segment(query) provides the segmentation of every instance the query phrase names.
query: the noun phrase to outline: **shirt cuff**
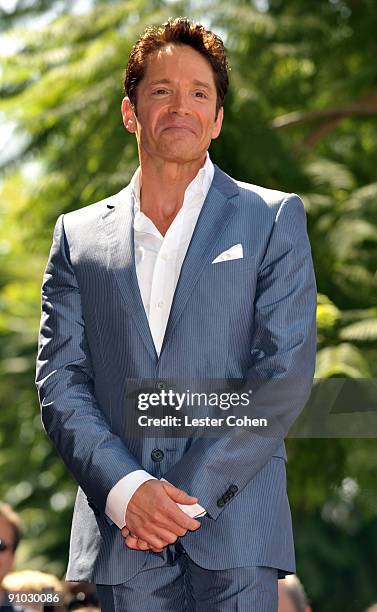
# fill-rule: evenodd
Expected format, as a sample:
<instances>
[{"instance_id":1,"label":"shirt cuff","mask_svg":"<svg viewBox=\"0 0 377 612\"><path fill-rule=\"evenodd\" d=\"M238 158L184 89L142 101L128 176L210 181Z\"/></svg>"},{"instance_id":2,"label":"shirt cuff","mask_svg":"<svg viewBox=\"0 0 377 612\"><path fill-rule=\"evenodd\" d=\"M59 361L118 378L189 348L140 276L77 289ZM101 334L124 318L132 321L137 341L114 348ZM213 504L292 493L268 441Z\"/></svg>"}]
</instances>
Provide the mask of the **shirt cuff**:
<instances>
[{"instance_id":1,"label":"shirt cuff","mask_svg":"<svg viewBox=\"0 0 377 612\"><path fill-rule=\"evenodd\" d=\"M190 517L192 518L196 518L204 516L207 512L201 505L197 503L193 504L181 504L177 503L177 506L185 513ZM164 477L159 480L163 481L168 482Z\"/></svg>"},{"instance_id":2,"label":"shirt cuff","mask_svg":"<svg viewBox=\"0 0 377 612\"><path fill-rule=\"evenodd\" d=\"M118 481L110 491L107 498L105 510L106 515L121 529L126 525L125 517L129 501L138 488L145 482L152 479L157 479L153 476L144 470L135 470Z\"/></svg>"}]
</instances>

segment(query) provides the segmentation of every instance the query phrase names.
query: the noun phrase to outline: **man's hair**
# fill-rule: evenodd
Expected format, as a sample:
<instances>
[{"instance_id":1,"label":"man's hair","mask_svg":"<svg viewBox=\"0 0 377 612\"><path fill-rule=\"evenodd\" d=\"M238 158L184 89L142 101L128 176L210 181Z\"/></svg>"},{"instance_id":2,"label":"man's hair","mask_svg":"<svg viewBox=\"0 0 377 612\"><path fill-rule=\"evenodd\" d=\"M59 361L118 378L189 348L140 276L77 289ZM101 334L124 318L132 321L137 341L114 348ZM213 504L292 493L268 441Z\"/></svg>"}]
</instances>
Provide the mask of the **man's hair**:
<instances>
[{"instance_id":1,"label":"man's hair","mask_svg":"<svg viewBox=\"0 0 377 612\"><path fill-rule=\"evenodd\" d=\"M148 60L151 55L170 44L187 45L199 52L208 61L212 68L217 92L216 115L221 107L229 86L228 71L228 62L223 42L218 36L201 25L193 22L186 18L182 18L170 19L161 26L149 26L133 46L125 72L124 91L129 98L136 111L136 101L137 87L144 76Z\"/></svg>"},{"instance_id":2,"label":"man's hair","mask_svg":"<svg viewBox=\"0 0 377 612\"><path fill-rule=\"evenodd\" d=\"M9 505L5 503L0 501L0 517L3 517L11 525L13 532L13 539L12 546L13 552L15 552L21 538L22 533L21 528L21 520L19 516L12 509Z\"/></svg>"},{"instance_id":3,"label":"man's hair","mask_svg":"<svg viewBox=\"0 0 377 612\"><path fill-rule=\"evenodd\" d=\"M308 600L303 586L297 575L287 575L283 582L282 586L284 587L287 594L291 600L297 612L305 612L306 608L309 604L308 605Z\"/></svg>"}]
</instances>

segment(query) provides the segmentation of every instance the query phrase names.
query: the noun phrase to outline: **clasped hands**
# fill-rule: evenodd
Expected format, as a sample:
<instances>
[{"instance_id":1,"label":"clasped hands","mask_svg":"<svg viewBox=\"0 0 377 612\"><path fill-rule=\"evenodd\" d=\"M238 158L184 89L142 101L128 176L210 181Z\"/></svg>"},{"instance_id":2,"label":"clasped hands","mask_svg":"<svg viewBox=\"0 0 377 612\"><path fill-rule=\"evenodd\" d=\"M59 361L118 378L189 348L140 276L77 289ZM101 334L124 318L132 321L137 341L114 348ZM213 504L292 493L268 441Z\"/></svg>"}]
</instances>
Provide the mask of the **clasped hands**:
<instances>
[{"instance_id":1,"label":"clasped hands","mask_svg":"<svg viewBox=\"0 0 377 612\"><path fill-rule=\"evenodd\" d=\"M126 514L126 526L121 529L125 544L130 548L137 550L150 550L154 552L161 552L164 547L175 542L177 538L185 535L188 530L195 531L201 526L200 522L188 516L175 504L193 504L198 502L197 498L192 496L170 484L159 480L148 480L139 487L129 501Z\"/></svg>"}]
</instances>

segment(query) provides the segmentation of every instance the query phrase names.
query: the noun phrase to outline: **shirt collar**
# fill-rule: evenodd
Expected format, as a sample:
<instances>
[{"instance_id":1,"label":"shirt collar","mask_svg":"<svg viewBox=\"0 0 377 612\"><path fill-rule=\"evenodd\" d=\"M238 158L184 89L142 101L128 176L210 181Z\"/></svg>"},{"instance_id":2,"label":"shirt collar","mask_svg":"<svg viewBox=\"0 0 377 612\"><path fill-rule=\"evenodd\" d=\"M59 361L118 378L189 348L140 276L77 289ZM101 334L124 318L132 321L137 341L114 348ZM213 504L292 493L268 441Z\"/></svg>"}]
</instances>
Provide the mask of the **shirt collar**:
<instances>
[{"instance_id":1,"label":"shirt collar","mask_svg":"<svg viewBox=\"0 0 377 612\"><path fill-rule=\"evenodd\" d=\"M208 152L207 151L205 163L198 172L196 176L187 187L185 193L183 205L185 206L190 202L192 197L200 192L203 202L207 195L214 177L214 166L211 160ZM135 214L140 212L140 200L141 178L141 169L139 165L130 182L130 186Z\"/></svg>"}]
</instances>

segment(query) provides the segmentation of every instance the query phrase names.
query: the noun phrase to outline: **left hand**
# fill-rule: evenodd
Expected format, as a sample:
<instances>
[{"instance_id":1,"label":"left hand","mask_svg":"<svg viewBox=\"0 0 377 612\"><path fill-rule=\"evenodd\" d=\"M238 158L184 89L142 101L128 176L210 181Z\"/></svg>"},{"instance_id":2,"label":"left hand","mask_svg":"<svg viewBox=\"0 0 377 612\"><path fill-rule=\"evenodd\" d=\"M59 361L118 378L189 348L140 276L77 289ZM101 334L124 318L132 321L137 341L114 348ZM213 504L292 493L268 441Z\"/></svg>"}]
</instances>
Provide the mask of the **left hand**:
<instances>
[{"instance_id":1,"label":"left hand","mask_svg":"<svg viewBox=\"0 0 377 612\"><path fill-rule=\"evenodd\" d=\"M163 548L159 549L152 547L145 541L131 534L129 530L125 526L122 530L122 535L124 539L124 543L131 549L138 550L151 550L154 552L162 552Z\"/></svg>"}]
</instances>

